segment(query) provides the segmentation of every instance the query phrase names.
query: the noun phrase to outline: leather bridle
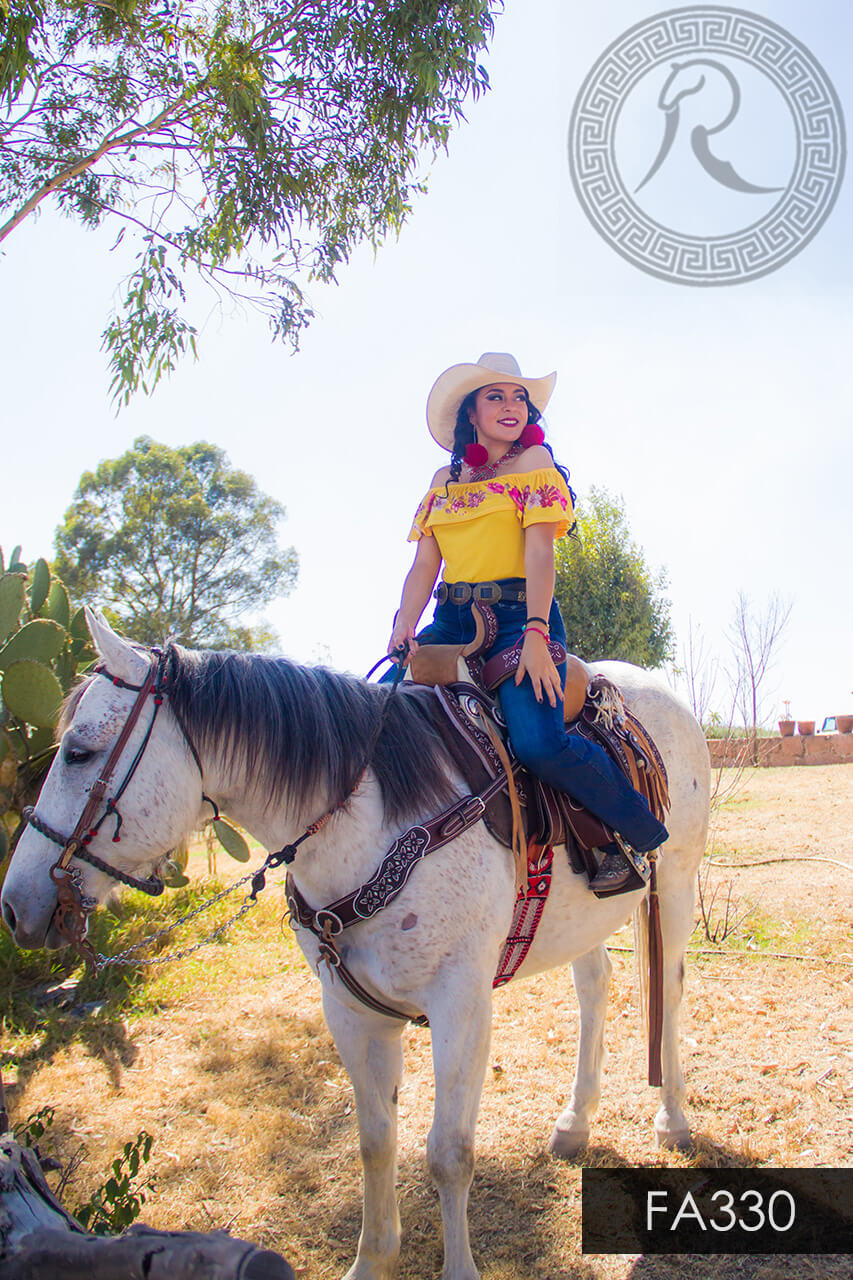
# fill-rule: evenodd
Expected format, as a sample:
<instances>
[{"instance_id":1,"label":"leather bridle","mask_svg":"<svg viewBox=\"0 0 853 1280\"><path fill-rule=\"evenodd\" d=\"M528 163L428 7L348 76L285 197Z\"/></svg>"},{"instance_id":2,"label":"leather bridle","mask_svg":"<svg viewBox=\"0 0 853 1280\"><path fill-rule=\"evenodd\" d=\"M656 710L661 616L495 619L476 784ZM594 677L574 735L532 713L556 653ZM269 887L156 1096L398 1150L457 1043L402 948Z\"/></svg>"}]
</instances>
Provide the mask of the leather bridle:
<instances>
[{"instance_id":1,"label":"leather bridle","mask_svg":"<svg viewBox=\"0 0 853 1280\"><path fill-rule=\"evenodd\" d=\"M37 815L33 806L23 810L24 821L63 849L49 874L57 887L57 904L54 921L57 933L86 959L94 963L96 954L86 939L87 919L97 904L95 900L83 895L80 870L69 866L73 858L84 861L118 881L152 896L159 896L164 890L164 883L156 874L143 879L129 875L89 851L88 846L108 818L114 818L116 825L112 840L119 844L122 818L117 805L137 770L151 737L164 696L167 654L158 649L151 649L148 672L140 685L131 684L112 674L102 666L95 668L95 674L107 678L117 687L134 692L136 696L123 726L93 786L83 810L71 834L65 837ZM120 784L105 801L113 774L149 696L154 700L153 714L140 744ZM201 774L200 757L180 720L179 724L191 753ZM218 818L218 811L213 801L202 793L203 799L212 804ZM103 811L95 822L95 817L103 803Z\"/></svg>"},{"instance_id":2,"label":"leather bridle","mask_svg":"<svg viewBox=\"0 0 853 1280\"><path fill-rule=\"evenodd\" d=\"M102 666L95 667L94 673L109 679L115 686L137 693L123 727L93 787L83 811L71 835L66 837L56 831L29 807L23 811L23 820L63 849L49 873L57 888L57 905L54 915L54 923L58 934L98 971L104 958L97 955L86 937L88 917L98 905L96 900L83 894L80 870L69 866L73 858L84 861L116 880L156 897L163 892L164 882L155 875L143 880L121 871L89 851L87 847L108 817L115 817L116 825L113 841L119 843L122 818L117 806L136 771L149 742L167 687L166 668L169 654L168 645L165 653L155 648L150 650L149 669L142 685L133 685L113 675ZM252 892L248 901L254 902L265 885L265 874L268 869L293 863L300 845L323 828L358 788L368 768L393 696L403 676L405 647L380 660L369 674L385 661L395 660L397 668L391 692L384 705L368 745L364 769L347 793L291 842L276 852L268 854L262 866L251 875ZM96 812L104 800L112 775L149 695L154 697L154 711L142 741L119 787L106 801L102 815L93 823ZM172 703L171 709L203 780L203 772L200 758L181 716ZM213 807L215 821L220 817L216 802L202 790L202 800Z\"/></svg>"}]
</instances>

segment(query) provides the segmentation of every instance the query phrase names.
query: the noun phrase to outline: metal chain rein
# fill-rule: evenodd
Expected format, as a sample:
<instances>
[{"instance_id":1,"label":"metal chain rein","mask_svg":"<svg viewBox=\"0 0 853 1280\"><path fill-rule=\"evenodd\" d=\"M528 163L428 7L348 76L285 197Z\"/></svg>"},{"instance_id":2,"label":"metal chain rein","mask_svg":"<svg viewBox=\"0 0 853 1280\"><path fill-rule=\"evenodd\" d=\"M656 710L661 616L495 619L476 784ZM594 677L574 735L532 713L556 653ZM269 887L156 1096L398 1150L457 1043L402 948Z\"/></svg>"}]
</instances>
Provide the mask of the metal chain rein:
<instances>
[{"instance_id":1,"label":"metal chain rein","mask_svg":"<svg viewBox=\"0 0 853 1280\"><path fill-rule=\"evenodd\" d=\"M161 965L175 962L193 954L224 934L256 904L258 894L266 887L266 872L283 864L289 865L294 861L299 845L323 828L335 813L344 806L360 785L368 769L373 750L383 727L391 696L396 693L402 678L408 645L404 645L375 665L368 674L369 677L384 662L390 659L397 667L391 690L371 739L367 762L352 791L333 808L313 823L292 843L268 855L260 868L243 876L230 886L153 934L136 942L114 956L96 952L94 966L96 976L106 967L139 963ZM197 943L166 956L142 957L138 953L177 931L181 927L238 890L250 881L252 885L252 892L246 896L240 908ZM193 755L201 768L194 746L188 737ZM204 796L214 806L215 818L220 816L215 802Z\"/></svg>"},{"instance_id":2,"label":"metal chain rein","mask_svg":"<svg viewBox=\"0 0 853 1280\"><path fill-rule=\"evenodd\" d=\"M287 846L282 850L269 854L260 868L243 876L231 885L156 932L134 943L115 956L111 956L100 953L96 954L95 969L96 974L111 965L130 965L135 963L164 964L173 962L192 954L220 936L250 910L257 903L257 895L265 886L265 872L286 862L292 861L293 846ZM160 957L140 957L138 953L173 933L250 882L252 883L252 892L246 896L237 911L214 928L204 939L183 950Z\"/></svg>"}]
</instances>

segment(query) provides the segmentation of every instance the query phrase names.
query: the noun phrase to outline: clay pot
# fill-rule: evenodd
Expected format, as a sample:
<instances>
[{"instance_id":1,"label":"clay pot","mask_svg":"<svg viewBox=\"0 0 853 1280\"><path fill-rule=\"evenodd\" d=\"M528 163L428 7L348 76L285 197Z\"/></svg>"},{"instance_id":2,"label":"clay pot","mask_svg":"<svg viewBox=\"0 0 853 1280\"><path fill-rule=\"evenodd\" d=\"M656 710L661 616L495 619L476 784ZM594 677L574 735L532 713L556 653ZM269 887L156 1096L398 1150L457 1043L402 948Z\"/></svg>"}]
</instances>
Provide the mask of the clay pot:
<instances>
[{"instance_id":1,"label":"clay pot","mask_svg":"<svg viewBox=\"0 0 853 1280\"><path fill-rule=\"evenodd\" d=\"M836 717L836 722L837 732L842 733L850 733L853 729L853 715L840 715Z\"/></svg>"},{"instance_id":2,"label":"clay pot","mask_svg":"<svg viewBox=\"0 0 853 1280\"><path fill-rule=\"evenodd\" d=\"M812 736L815 732L815 721L798 721L797 724L798 731L801 736Z\"/></svg>"},{"instance_id":3,"label":"clay pot","mask_svg":"<svg viewBox=\"0 0 853 1280\"><path fill-rule=\"evenodd\" d=\"M783 737L789 737L794 735L796 724L796 722L792 720L782 720L778 721L780 734Z\"/></svg>"}]
</instances>

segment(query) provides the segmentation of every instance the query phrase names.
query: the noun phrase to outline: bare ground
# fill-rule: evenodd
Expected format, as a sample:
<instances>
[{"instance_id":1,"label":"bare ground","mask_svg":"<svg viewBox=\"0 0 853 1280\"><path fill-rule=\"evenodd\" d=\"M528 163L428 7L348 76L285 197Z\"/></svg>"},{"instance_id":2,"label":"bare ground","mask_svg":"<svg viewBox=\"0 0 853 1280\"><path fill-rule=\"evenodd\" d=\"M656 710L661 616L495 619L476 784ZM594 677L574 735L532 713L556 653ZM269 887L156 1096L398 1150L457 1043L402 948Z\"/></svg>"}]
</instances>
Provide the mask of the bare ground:
<instances>
[{"instance_id":1,"label":"bare ground","mask_svg":"<svg viewBox=\"0 0 853 1280\"><path fill-rule=\"evenodd\" d=\"M150 980L144 1012L77 1023L60 1019L22 1055L13 1103L18 1118L49 1102L57 1108L56 1139L66 1157L83 1144L86 1149L66 1199L85 1198L121 1146L143 1126L155 1136L152 1164L157 1181L142 1218L158 1228L225 1227L284 1253L302 1276L326 1280L342 1275L352 1261L359 1228L360 1176L351 1091L319 1012L318 989L270 900L233 940ZM743 863L781 857L828 857L848 866L793 862L736 869L709 867L706 883L711 928L718 928L726 897L746 920L716 948L706 940L701 924L693 938L682 1023L683 1059L698 1148L695 1157L655 1151L651 1129L657 1095L643 1083L644 1049L635 1014L629 930L616 937L603 1097L586 1163L605 1165L834 1166L853 1165L853 945L851 941L853 765L753 771L715 818L709 858ZM580 1252L580 1168L544 1154L554 1119L569 1095L576 1044L577 1010L568 969L508 987L496 996L493 1042L478 1131L478 1159L470 1209L473 1249L485 1280L541 1276L554 1280L711 1280L834 1280L850 1276L850 1259L583 1257ZM428 1032L408 1031L407 1074L400 1106L400 1197L404 1236L400 1280L427 1280L441 1269L440 1218L423 1156L432 1100Z\"/></svg>"}]
</instances>

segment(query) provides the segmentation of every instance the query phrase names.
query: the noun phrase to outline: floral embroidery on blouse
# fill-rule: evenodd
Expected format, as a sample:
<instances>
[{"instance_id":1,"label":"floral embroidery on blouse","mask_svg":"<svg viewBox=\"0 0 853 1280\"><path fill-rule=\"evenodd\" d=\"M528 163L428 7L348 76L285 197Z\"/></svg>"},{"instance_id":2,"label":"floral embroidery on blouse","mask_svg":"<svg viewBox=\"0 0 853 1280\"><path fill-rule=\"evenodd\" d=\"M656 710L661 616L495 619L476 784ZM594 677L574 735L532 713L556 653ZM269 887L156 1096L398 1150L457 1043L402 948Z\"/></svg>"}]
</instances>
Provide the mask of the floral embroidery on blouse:
<instances>
[{"instance_id":1,"label":"floral embroidery on blouse","mask_svg":"<svg viewBox=\"0 0 853 1280\"><path fill-rule=\"evenodd\" d=\"M518 483L521 477L508 477L507 481L495 480L456 486L457 491L451 495L443 488L430 491L421 502L415 516L413 533L416 537L427 531L434 514L442 524L455 517L465 518L465 513L473 513L492 497L504 497L512 506L519 521L524 522L526 513L535 509L544 510L557 507L564 516L572 516L572 497L570 489L565 491L550 479L554 472L531 473L531 478L541 483Z\"/></svg>"},{"instance_id":2,"label":"floral embroidery on blouse","mask_svg":"<svg viewBox=\"0 0 853 1280\"><path fill-rule=\"evenodd\" d=\"M558 503L563 511L567 510L568 504L566 499L556 486L547 484L537 487L534 491L525 490L525 503L529 506L551 507Z\"/></svg>"},{"instance_id":3,"label":"floral embroidery on blouse","mask_svg":"<svg viewBox=\"0 0 853 1280\"><path fill-rule=\"evenodd\" d=\"M473 491L465 495L456 496L448 502L446 498L439 497L434 504L435 508L440 509L444 508L453 514L468 508L476 508L486 500L486 493Z\"/></svg>"}]
</instances>

